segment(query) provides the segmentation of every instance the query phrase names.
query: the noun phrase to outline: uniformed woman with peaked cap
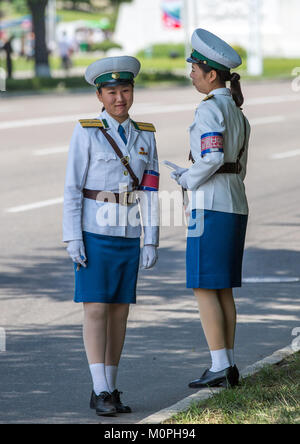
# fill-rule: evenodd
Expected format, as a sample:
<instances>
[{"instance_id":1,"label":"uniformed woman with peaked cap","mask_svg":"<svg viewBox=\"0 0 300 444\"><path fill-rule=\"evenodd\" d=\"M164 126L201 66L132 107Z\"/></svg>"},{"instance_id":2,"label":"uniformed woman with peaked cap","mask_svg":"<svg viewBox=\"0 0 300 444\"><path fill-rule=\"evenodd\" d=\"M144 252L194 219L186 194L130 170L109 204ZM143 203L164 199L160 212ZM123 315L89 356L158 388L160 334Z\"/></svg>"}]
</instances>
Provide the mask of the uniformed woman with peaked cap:
<instances>
[{"instance_id":1,"label":"uniformed woman with peaked cap","mask_svg":"<svg viewBox=\"0 0 300 444\"><path fill-rule=\"evenodd\" d=\"M142 220L144 236L142 259L143 267L147 269L153 267L157 258L158 234L158 163L153 124L132 121L128 113L133 101L134 79L140 71L140 62L134 57L121 56L102 59L90 65L86 72L86 81L97 88L96 94L103 107L102 113L96 119L82 119L75 128L70 146L66 175L64 199L63 240L68 243L67 250L74 262L75 278L75 302L83 304L84 314L83 337L93 383L90 405L100 415L131 412L130 407L122 404L116 382L119 362L124 342L129 306L136 302L136 287L139 264L141 225Z\"/></svg>"},{"instance_id":2,"label":"uniformed woman with peaked cap","mask_svg":"<svg viewBox=\"0 0 300 444\"><path fill-rule=\"evenodd\" d=\"M193 64L191 76L195 89L206 96L197 108L194 121L190 128L190 158L194 164L188 169L176 167L171 176L184 188L193 191L190 206L191 215L188 230L186 258L187 288L193 288L198 303L201 321L211 354L212 364L200 377L189 384L190 388L197 388L220 385L233 386L238 383L239 375L234 360L234 348L236 321L236 312L232 288L241 286L242 263L247 222L248 206L243 182L246 174L247 153L250 127L240 108L243 103L239 74L229 71L241 64L241 58L233 48L215 35L203 29L198 29L193 32L192 40L193 52L187 61ZM230 89L226 87L226 82L230 82Z\"/></svg>"}]
</instances>

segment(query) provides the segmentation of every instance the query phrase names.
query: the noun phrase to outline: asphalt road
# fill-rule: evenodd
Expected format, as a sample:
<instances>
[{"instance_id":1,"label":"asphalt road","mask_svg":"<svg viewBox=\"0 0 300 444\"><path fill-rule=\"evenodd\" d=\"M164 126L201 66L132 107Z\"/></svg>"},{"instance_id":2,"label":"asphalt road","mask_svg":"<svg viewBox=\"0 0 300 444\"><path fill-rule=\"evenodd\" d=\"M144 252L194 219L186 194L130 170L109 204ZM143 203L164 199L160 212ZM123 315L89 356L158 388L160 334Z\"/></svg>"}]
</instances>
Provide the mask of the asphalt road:
<instances>
[{"instance_id":1,"label":"asphalt road","mask_svg":"<svg viewBox=\"0 0 300 444\"><path fill-rule=\"evenodd\" d=\"M0 423L135 423L149 415L193 393L186 385L209 365L210 360L192 292L185 288L185 227L163 226L158 265L151 271L141 271L138 287L138 304L131 307L125 346L120 366L118 388L124 392L123 398L133 409L133 414L99 419L88 405L91 388L91 381L81 338L82 307L73 303L73 269L61 240L62 198L68 144L77 119L97 115L100 110L93 91L86 93L0 98L1 253L0 258L0 327L6 331L6 351L0 352ZM244 266L244 287L235 291L238 314L236 353L237 365L242 368L291 343L293 330L300 326L300 233L299 114L300 94L292 91L290 82L244 84L245 103L244 111L252 124L252 132L248 171L246 180L250 209ZM188 146L188 127L192 122L194 110L201 98L191 87L169 89L141 89L136 91L136 102L132 111L132 118L156 124L159 159L168 159L187 166ZM161 190L176 190L167 170L161 166ZM283 282L296 277L296 282Z\"/></svg>"}]
</instances>

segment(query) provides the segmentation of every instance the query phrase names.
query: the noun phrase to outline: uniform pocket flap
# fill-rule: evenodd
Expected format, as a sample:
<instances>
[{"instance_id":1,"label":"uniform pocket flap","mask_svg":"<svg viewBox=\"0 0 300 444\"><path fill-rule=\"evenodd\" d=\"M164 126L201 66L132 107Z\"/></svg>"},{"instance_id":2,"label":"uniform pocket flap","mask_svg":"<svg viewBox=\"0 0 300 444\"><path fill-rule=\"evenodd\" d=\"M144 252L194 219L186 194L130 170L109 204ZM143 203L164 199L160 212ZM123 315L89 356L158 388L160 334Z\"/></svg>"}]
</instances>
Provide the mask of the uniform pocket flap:
<instances>
[{"instance_id":1,"label":"uniform pocket flap","mask_svg":"<svg viewBox=\"0 0 300 444\"><path fill-rule=\"evenodd\" d=\"M117 159L117 157L115 153L111 152L98 152L96 156L97 161L98 160L102 160L106 161L113 160Z\"/></svg>"}]
</instances>

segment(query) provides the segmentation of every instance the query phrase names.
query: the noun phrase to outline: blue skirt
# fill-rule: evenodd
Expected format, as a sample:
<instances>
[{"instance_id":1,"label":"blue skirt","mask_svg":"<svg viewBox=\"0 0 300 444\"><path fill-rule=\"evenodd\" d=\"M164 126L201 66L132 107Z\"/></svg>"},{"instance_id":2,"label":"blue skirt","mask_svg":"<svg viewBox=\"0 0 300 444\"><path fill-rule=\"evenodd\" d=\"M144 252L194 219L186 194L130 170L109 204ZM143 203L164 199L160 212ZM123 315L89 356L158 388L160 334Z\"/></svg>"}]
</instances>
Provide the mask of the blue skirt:
<instances>
[{"instance_id":1,"label":"blue skirt","mask_svg":"<svg viewBox=\"0 0 300 444\"><path fill-rule=\"evenodd\" d=\"M101 235L85 232L83 232L83 238L87 259L87 268L81 267L79 271L75 271L78 265L74 264L75 278L75 293L74 302L80 302L109 303L121 303L132 304L136 303L136 288L139 265L140 249L140 238L129 238Z\"/></svg>"},{"instance_id":2,"label":"blue skirt","mask_svg":"<svg viewBox=\"0 0 300 444\"><path fill-rule=\"evenodd\" d=\"M242 275L242 264L246 232L248 216L244 215L207 210L193 210L190 219L188 230L186 257L186 274L187 288L221 289L226 288L241 287Z\"/></svg>"}]
</instances>

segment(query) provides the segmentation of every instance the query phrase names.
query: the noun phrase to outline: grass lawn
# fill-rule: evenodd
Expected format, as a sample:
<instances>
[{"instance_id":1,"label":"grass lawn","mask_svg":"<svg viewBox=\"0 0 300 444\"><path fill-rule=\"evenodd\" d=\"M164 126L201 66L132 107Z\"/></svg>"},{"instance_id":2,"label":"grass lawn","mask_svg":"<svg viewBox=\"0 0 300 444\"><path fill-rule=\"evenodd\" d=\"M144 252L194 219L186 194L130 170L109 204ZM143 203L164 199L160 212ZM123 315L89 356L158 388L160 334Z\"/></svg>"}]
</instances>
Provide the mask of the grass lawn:
<instances>
[{"instance_id":1,"label":"grass lawn","mask_svg":"<svg viewBox=\"0 0 300 444\"><path fill-rule=\"evenodd\" d=\"M239 386L230 390L224 390L209 399L198 404L193 404L188 411L182 413L175 416L170 420L165 422L165 424L300 424L300 351L274 366L266 366L256 374L250 377L243 379Z\"/></svg>"}]
</instances>

